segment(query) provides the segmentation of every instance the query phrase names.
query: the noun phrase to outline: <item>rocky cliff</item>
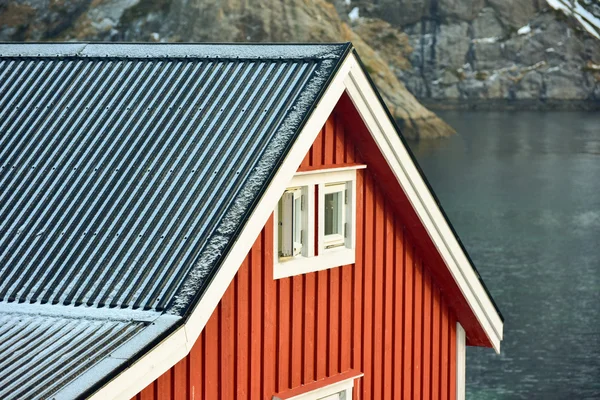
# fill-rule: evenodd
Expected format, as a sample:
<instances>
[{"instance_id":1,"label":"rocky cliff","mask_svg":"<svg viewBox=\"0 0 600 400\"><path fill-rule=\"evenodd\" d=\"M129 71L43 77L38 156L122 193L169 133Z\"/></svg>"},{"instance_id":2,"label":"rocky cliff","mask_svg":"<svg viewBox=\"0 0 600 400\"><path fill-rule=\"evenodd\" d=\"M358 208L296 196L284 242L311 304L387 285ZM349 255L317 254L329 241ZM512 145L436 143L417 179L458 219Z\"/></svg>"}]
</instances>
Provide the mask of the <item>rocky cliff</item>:
<instances>
[{"instance_id":1,"label":"rocky cliff","mask_svg":"<svg viewBox=\"0 0 600 400\"><path fill-rule=\"evenodd\" d=\"M21 40L92 40L115 41L175 41L230 42L250 41L259 42L327 42L352 41L357 49L372 77L406 136L410 138L427 138L445 136L453 133L453 129L419 103L398 78L392 68L410 68L410 62L402 55L410 53L407 37L390 26L390 35L397 35L393 46L404 48L404 52L384 59L379 52L362 39L361 32L368 33L369 23L364 24L360 29L352 30L340 17L332 4L323 0L262 0L258 1L241 0L19 0L0 5L0 40L8 41ZM370 37L374 38L375 32L369 32Z\"/></svg>"},{"instance_id":2,"label":"rocky cliff","mask_svg":"<svg viewBox=\"0 0 600 400\"><path fill-rule=\"evenodd\" d=\"M209 41L306 42L353 41L373 79L407 137L422 138L445 136L454 131L418 102L413 95L431 107L600 108L600 0L250 0L14 0L0 4L0 40Z\"/></svg>"},{"instance_id":3,"label":"rocky cliff","mask_svg":"<svg viewBox=\"0 0 600 400\"><path fill-rule=\"evenodd\" d=\"M553 107L600 108L600 0L488 0L397 0L357 1L339 0L334 2L342 18L346 17L352 29L362 33L361 37L378 51L391 66L396 75L416 97L427 104L441 106L503 107L509 106L538 108ZM379 20L386 20L391 28L406 33L406 38L396 50L383 48L387 41L376 30L370 35L364 29ZM411 66L400 65L395 61L398 53L405 55Z\"/></svg>"}]
</instances>

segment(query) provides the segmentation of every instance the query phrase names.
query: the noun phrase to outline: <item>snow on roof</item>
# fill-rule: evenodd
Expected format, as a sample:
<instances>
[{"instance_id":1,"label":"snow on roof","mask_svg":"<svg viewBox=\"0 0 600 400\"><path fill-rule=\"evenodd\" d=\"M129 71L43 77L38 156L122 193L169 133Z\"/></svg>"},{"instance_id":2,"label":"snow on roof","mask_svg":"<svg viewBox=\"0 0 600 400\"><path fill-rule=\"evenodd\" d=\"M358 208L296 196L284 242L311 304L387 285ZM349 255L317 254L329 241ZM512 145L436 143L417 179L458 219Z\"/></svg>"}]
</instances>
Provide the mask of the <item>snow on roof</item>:
<instances>
[{"instance_id":1,"label":"snow on roof","mask_svg":"<svg viewBox=\"0 0 600 400\"><path fill-rule=\"evenodd\" d=\"M283 59L287 60L326 59L339 59L344 52L346 45L340 44L308 44L304 43L286 44L255 44L225 43L205 44L173 43L169 44L159 43L79 43L61 43L50 46L46 43L32 43L25 46L21 44L0 43L0 56L5 57L17 56L28 57L111 57L134 58L160 58L243 59Z\"/></svg>"},{"instance_id":2,"label":"snow on roof","mask_svg":"<svg viewBox=\"0 0 600 400\"><path fill-rule=\"evenodd\" d=\"M139 343L157 342L167 329L149 328L165 317L164 327L182 321L216 270L324 88L348 50L350 45L284 45L98 44L70 43L66 44L0 44L0 244L0 318L6 318L6 338L15 337L21 319L33 328L44 325L47 333L31 353L54 354L50 346L60 331L73 338L62 352L90 351L91 364L79 358L58 386L43 373L50 363L22 363L14 368L39 368L30 382L49 394L64 386L70 395L84 392L120 367L106 360L113 347L103 353L89 340L107 329L145 337ZM26 335L21 337L24 348L32 345ZM79 328L70 327L75 319ZM9 344L2 349L12 351Z\"/></svg>"},{"instance_id":3,"label":"snow on roof","mask_svg":"<svg viewBox=\"0 0 600 400\"><path fill-rule=\"evenodd\" d=\"M40 314L12 312L8 313L0 312L0 398L5 399L42 398L70 399L90 388L104 375L111 370L125 365L127 360L118 353L120 347L127 342L127 351L131 355L140 350L178 319L161 317L152 323L132 320L127 321L105 320L80 316L51 316Z\"/></svg>"}]
</instances>

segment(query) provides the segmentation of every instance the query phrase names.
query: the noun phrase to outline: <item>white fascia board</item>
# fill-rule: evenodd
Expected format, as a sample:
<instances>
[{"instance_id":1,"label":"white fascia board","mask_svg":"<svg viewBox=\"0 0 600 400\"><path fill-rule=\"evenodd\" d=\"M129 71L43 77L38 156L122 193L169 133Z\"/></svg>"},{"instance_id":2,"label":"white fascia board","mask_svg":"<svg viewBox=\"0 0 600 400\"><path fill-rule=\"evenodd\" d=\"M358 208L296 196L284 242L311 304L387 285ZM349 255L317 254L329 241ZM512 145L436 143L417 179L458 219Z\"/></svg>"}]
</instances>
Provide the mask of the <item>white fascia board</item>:
<instances>
[{"instance_id":1,"label":"white fascia board","mask_svg":"<svg viewBox=\"0 0 600 400\"><path fill-rule=\"evenodd\" d=\"M458 321L456 327L456 400L465 400L466 396L466 335L465 331Z\"/></svg>"},{"instance_id":2,"label":"white fascia board","mask_svg":"<svg viewBox=\"0 0 600 400\"><path fill-rule=\"evenodd\" d=\"M345 81L346 91L394 174L398 182L405 192L408 198L462 293L491 342L494 349L499 353L503 332L503 323L494 306L447 222L397 133L393 124L354 55L350 54L349 59L352 64L349 74Z\"/></svg>"},{"instance_id":3,"label":"white fascia board","mask_svg":"<svg viewBox=\"0 0 600 400\"><path fill-rule=\"evenodd\" d=\"M294 182L299 177L309 175L321 176L326 175L332 173L336 173L344 171L350 171L362 169L366 169L366 164L357 164L355 165L339 167L335 167L323 169L319 169L300 171L297 172L294 178Z\"/></svg>"},{"instance_id":4,"label":"white fascia board","mask_svg":"<svg viewBox=\"0 0 600 400\"><path fill-rule=\"evenodd\" d=\"M179 361L187 356L193 344L188 342L185 332L184 326L181 326L155 347L139 359L130 367L122 372L91 396L90 399L98 400L111 399L130 399L163 374Z\"/></svg>"},{"instance_id":5,"label":"white fascia board","mask_svg":"<svg viewBox=\"0 0 600 400\"><path fill-rule=\"evenodd\" d=\"M350 59L347 55L302 129L297 139L263 195L209 286L183 326L178 329L149 352L91 396L94 399L129 399L138 393L187 355L196 341L264 226L273 212L281 195L289 184L325 123L345 90L344 80L348 74L351 66Z\"/></svg>"}]
</instances>

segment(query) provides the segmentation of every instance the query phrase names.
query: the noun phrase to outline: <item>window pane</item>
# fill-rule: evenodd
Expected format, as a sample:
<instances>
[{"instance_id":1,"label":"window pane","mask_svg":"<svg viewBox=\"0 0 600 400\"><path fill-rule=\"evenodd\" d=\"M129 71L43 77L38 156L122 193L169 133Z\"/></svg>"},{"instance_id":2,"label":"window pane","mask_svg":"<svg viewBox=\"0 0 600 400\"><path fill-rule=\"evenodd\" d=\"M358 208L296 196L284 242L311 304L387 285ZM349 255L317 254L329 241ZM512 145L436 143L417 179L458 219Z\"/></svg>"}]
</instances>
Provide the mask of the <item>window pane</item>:
<instances>
[{"instance_id":1,"label":"window pane","mask_svg":"<svg viewBox=\"0 0 600 400\"><path fill-rule=\"evenodd\" d=\"M281 256L288 257L293 255L294 240L293 239L293 228L294 206L294 196L293 192L285 192L280 202L281 204L280 213L281 239Z\"/></svg>"},{"instance_id":2,"label":"window pane","mask_svg":"<svg viewBox=\"0 0 600 400\"><path fill-rule=\"evenodd\" d=\"M296 196L294 202L294 206L293 217L294 219L293 224L293 228L294 256L300 254L302 247L302 211L301 206L302 198L296 192Z\"/></svg>"},{"instance_id":3,"label":"window pane","mask_svg":"<svg viewBox=\"0 0 600 400\"><path fill-rule=\"evenodd\" d=\"M294 242L300 242L301 240L301 222L302 224L301 217L302 217L301 210L301 198L299 197L295 199L294 204Z\"/></svg>"},{"instance_id":4,"label":"window pane","mask_svg":"<svg viewBox=\"0 0 600 400\"><path fill-rule=\"evenodd\" d=\"M337 192L333 193L325 194L324 215L324 234L327 235L337 234L341 234L341 228L342 196L342 192Z\"/></svg>"},{"instance_id":5,"label":"window pane","mask_svg":"<svg viewBox=\"0 0 600 400\"><path fill-rule=\"evenodd\" d=\"M279 256L282 256L283 252L283 199L279 199L281 200L278 203L278 218L277 229L278 239L277 241L278 247L277 251Z\"/></svg>"}]
</instances>

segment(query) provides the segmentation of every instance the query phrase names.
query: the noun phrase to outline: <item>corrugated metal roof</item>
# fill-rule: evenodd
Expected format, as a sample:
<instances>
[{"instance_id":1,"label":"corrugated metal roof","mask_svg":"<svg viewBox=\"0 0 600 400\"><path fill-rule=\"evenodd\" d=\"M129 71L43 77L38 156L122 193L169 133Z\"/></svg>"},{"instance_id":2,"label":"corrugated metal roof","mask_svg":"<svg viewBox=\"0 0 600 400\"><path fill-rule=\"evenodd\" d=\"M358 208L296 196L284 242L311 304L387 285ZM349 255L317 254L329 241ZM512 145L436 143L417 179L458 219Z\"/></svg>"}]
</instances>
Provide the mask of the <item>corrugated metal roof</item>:
<instances>
[{"instance_id":1,"label":"corrugated metal roof","mask_svg":"<svg viewBox=\"0 0 600 400\"><path fill-rule=\"evenodd\" d=\"M148 344L151 339L144 331L151 322L130 320L96 319L87 317L55 316L1 312L0 317L0 383L0 399L11 399L70 398L67 392L62 393L71 382L89 372L96 373L100 370L113 369L127 360L108 357L124 343L132 341L138 351L141 344ZM76 392L93 385L99 377L87 378L76 388Z\"/></svg>"},{"instance_id":2,"label":"corrugated metal roof","mask_svg":"<svg viewBox=\"0 0 600 400\"><path fill-rule=\"evenodd\" d=\"M61 309L85 307L185 314L220 262L327 83L348 50L350 45L120 45L80 44L0 44L0 303L24 306L42 304ZM77 324L67 320L29 317L25 323L3 315L0 308L0 318L6 318L7 336L33 338L42 330L36 345L23 343L30 353L49 351L55 361L69 352L92 351L90 357L73 357L73 373L61 374L61 362L35 363L31 392L33 397L71 381L92 360L101 360L106 353L89 338L103 338L117 342L140 329L139 324L87 321L83 316ZM49 346L68 332L81 340L55 354ZM0 381L0 398L7 385L21 381L10 373ZM15 345L0 342L0 358Z\"/></svg>"},{"instance_id":3,"label":"corrugated metal roof","mask_svg":"<svg viewBox=\"0 0 600 400\"><path fill-rule=\"evenodd\" d=\"M183 59L157 58L144 59L60 57L5 57L0 62L0 300L140 308L162 310L169 304L194 262L253 172L301 93L320 70L334 66L328 59L256 60Z\"/></svg>"}]
</instances>

